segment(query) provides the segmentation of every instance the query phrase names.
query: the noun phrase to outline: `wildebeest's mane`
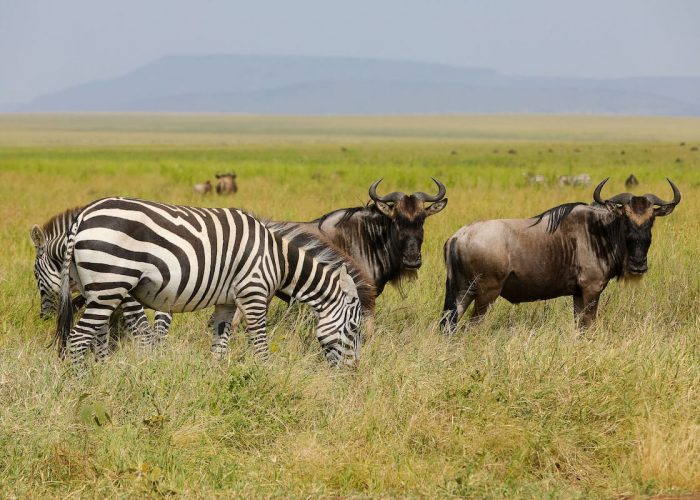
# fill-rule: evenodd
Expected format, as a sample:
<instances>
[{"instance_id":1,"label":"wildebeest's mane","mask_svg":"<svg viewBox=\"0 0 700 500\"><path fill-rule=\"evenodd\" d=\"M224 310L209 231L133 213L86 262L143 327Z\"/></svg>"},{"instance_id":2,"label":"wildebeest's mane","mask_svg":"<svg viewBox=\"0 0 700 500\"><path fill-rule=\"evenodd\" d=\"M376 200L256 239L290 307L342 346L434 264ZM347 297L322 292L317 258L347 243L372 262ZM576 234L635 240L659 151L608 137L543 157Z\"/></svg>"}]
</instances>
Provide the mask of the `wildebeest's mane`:
<instances>
[{"instance_id":1,"label":"wildebeest's mane","mask_svg":"<svg viewBox=\"0 0 700 500\"><path fill-rule=\"evenodd\" d=\"M358 295L363 309L369 311L373 311L376 292L371 280L361 270L352 257L335 246L325 238L309 233L297 224L292 222L270 222L263 223L268 229L298 246L318 261L335 268L345 265L357 288Z\"/></svg>"},{"instance_id":2,"label":"wildebeest's mane","mask_svg":"<svg viewBox=\"0 0 700 500\"><path fill-rule=\"evenodd\" d=\"M371 202L364 206L339 209L333 211L323 215L320 217L311 221L317 223L319 229L320 231L322 225L327 219L336 214L342 212L342 216L334 225L335 227L342 225L352 218L357 213L366 211L373 214L380 214L381 212L377 209L375 204Z\"/></svg>"},{"instance_id":3,"label":"wildebeest's mane","mask_svg":"<svg viewBox=\"0 0 700 500\"><path fill-rule=\"evenodd\" d=\"M580 202L573 202L571 203L566 203L549 209L536 216L532 217L538 219L529 227L532 227L540 223L544 217L548 217L546 232L550 234L556 231L567 216L572 212L575 207L588 204Z\"/></svg>"},{"instance_id":4,"label":"wildebeest's mane","mask_svg":"<svg viewBox=\"0 0 700 500\"><path fill-rule=\"evenodd\" d=\"M42 226L42 230L50 237L55 235L56 230L60 228L59 221L68 220L68 229L70 229L70 225L75 219L78 214L85 208L81 206L68 209L60 213L53 216L46 222Z\"/></svg>"}]
</instances>

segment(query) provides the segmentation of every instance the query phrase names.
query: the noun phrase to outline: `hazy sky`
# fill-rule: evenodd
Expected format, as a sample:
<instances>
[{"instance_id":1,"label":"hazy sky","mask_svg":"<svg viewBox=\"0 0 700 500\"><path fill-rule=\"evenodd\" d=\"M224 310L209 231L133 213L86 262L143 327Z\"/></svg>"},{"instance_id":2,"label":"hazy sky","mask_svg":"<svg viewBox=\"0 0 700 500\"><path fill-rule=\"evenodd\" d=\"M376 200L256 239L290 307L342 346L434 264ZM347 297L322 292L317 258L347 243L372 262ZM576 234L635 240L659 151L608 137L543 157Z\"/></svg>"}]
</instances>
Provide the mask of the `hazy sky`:
<instances>
[{"instance_id":1,"label":"hazy sky","mask_svg":"<svg viewBox=\"0 0 700 500\"><path fill-rule=\"evenodd\" d=\"M599 77L672 75L700 76L700 0L343 0L244 0L0 0L0 103L17 102L78 83L119 75L164 55L176 53L270 53L395 58L494 68L508 74Z\"/></svg>"}]
</instances>

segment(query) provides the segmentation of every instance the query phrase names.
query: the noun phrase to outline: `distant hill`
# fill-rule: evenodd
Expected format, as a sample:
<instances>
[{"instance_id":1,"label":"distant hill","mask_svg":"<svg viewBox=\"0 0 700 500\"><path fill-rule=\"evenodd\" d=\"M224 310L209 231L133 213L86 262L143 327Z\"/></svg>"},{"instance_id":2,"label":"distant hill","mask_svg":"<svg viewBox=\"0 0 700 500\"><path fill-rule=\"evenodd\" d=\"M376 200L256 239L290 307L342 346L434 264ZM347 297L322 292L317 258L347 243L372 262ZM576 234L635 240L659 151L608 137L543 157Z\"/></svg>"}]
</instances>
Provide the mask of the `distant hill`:
<instances>
[{"instance_id":1,"label":"distant hill","mask_svg":"<svg viewBox=\"0 0 700 500\"><path fill-rule=\"evenodd\" d=\"M520 113L662 115L700 115L700 78L658 78L590 79L528 77L508 76L489 69L461 67L438 64L389 60L294 56L226 55L176 55L163 58L119 77L85 84L42 96L20 107L18 111L140 111L163 112L228 112L274 114L396 114L419 113Z\"/></svg>"}]
</instances>

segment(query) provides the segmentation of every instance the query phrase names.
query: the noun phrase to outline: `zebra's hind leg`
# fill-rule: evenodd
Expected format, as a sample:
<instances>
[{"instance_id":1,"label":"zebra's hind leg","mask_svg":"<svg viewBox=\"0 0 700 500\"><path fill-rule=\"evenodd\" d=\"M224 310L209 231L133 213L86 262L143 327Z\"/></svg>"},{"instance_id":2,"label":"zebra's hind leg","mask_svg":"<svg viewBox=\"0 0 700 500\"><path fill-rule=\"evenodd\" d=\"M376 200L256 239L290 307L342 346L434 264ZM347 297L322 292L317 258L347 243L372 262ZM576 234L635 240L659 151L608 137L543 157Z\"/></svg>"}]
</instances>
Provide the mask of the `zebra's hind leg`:
<instances>
[{"instance_id":1,"label":"zebra's hind leg","mask_svg":"<svg viewBox=\"0 0 700 500\"><path fill-rule=\"evenodd\" d=\"M161 311L156 311L154 319L154 331L155 337L157 342L162 342L167 340L172 320L172 315L169 313Z\"/></svg>"},{"instance_id":2,"label":"zebra's hind leg","mask_svg":"<svg viewBox=\"0 0 700 500\"><path fill-rule=\"evenodd\" d=\"M233 317L237 310L235 305L224 304L215 306L214 312L209 321L211 325L213 335L212 336L211 352L217 357L222 358L228 353L228 346L231 330L231 322Z\"/></svg>"},{"instance_id":3,"label":"zebra's hind leg","mask_svg":"<svg viewBox=\"0 0 700 500\"><path fill-rule=\"evenodd\" d=\"M145 350L152 348L155 344L156 338L144 310L143 306L131 296L127 295L122 302L121 306L128 331L131 332L138 343L139 347Z\"/></svg>"},{"instance_id":4,"label":"zebra's hind leg","mask_svg":"<svg viewBox=\"0 0 700 500\"><path fill-rule=\"evenodd\" d=\"M71 331L68 338L67 349L71 360L74 365L81 365L84 361L86 352L94 342L96 347L95 352L99 361L103 360L107 354L108 350L104 348L104 338L98 341L97 337L107 331L109 320L114 311L121 301L119 298L107 301L91 301L87 303L87 307L81 318Z\"/></svg>"}]
</instances>

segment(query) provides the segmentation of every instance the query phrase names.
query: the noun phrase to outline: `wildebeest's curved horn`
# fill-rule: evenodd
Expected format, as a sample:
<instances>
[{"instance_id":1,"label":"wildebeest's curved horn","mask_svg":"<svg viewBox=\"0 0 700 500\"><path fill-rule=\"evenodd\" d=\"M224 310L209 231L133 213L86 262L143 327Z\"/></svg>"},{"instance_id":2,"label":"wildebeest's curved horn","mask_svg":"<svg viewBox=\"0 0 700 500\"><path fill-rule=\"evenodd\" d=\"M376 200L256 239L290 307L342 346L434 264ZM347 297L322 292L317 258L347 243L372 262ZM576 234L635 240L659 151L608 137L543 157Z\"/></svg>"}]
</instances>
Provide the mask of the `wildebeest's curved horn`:
<instances>
[{"instance_id":1,"label":"wildebeest's curved horn","mask_svg":"<svg viewBox=\"0 0 700 500\"><path fill-rule=\"evenodd\" d=\"M392 192L387 195L381 197L377 195L376 190L377 186L384 178L380 178L371 185L369 189L369 195L372 200L376 202L378 201L386 203L391 201L393 202L397 202L406 195L401 192Z\"/></svg>"},{"instance_id":2,"label":"wildebeest's curved horn","mask_svg":"<svg viewBox=\"0 0 700 500\"><path fill-rule=\"evenodd\" d=\"M671 202L665 201L652 194L646 194L645 196L652 204L660 206L671 205L677 205L681 200L681 194L679 190L675 184L671 180L667 178L667 180L671 186L673 191L674 197Z\"/></svg>"},{"instance_id":3,"label":"wildebeest's curved horn","mask_svg":"<svg viewBox=\"0 0 700 500\"><path fill-rule=\"evenodd\" d=\"M595 188L593 195L593 197L594 201L604 206L605 202L605 201L601 199L600 195L603 187L609 179L609 177L605 179Z\"/></svg>"},{"instance_id":4,"label":"wildebeest's curved horn","mask_svg":"<svg viewBox=\"0 0 700 500\"><path fill-rule=\"evenodd\" d=\"M439 201L443 199L446 193L446 189L444 185L439 181L433 177L431 178L435 183L438 187L438 194L434 196L429 195L423 192L417 192L413 194L416 198L424 202L435 202Z\"/></svg>"}]
</instances>

